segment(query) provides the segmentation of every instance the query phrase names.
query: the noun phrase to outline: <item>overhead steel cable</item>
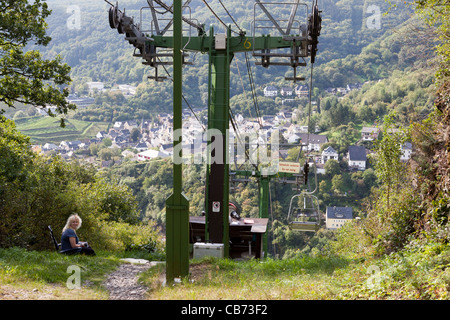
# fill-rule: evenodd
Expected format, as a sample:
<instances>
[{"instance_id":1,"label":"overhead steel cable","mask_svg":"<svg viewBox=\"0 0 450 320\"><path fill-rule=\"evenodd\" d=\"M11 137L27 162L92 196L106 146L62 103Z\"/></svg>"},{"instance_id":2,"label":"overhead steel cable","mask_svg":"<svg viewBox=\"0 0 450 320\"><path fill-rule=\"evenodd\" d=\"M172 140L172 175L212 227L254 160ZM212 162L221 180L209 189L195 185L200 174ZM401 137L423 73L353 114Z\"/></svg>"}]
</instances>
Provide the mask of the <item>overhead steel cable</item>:
<instances>
[{"instance_id":1,"label":"overhead steel cable","mask_svg":"<svg viewBox=\"0 0 450 320\"><path fill-rule=\"evenodd\" d=\"M247 158L248 158L252 166L254 166L257 171L258 169L258 168L257 164L253 163L252 160L251 156L247 148L245 148L245 144L243 143L238 130L237 127L236 121L234 120L234 116L231 110L232 109L229 109L230 121L234 130L237 139L239 143L243 149Z\"/></svg>"},{"instance_id":2,"label":"overhead steel cable","mask_svg":"<svg viewBox=\"0 0 450 320\"><path fill-rule=\"evenodd\" d=\"M182 97L185 102L192 113L201 126L203 130L203 132L206 132L206 129L194 111L185 97L183 93L182 96ZM170 74L166 67L162 64L162 66L165 71L172 81L173 81L173 79ZM159 59L161 58L157 57L159 61L161 60Z\"/></svg>"},{"instance_id":3,"label":"overhead steel cable","mask_svg":"<svg viewBox=\"0 0 450 320\"><path fill-rule=\"evenodd\" d=\"M182 17L182 20L187 23L201 32L203 32L203 26L196 23L184 17ZM173 9L174 8L170 7L160 0L152 0L154 1L160 5L163 8L169 12L173 14Z\"/></svg>"},{"instance_id":4,"label":"overhead steel cable","mask_svg":"<svg viewBox=\"0 0 450 320\"><path fill-rule=\"evenodd\" d=\"M229 27L226 24L216 13L206 1L207 0L202 0L203 2L208 8L211 12L216 18L225 28L225 29ZM239 32L237 32L231 29L231 32L238 34L242 34ZM228 13L228 14L230 17L232 16ZM242 30L238 27L240 31ZM233 17L232 20L234 21ZM226 9L225 10L228 12ZM237 25L236 22L235 24ZM222 5L223 7L223 4Z\"/></svg>"},{"instance_id":5,"label":"overhead steel cable","mask_svg":"<svg viewBox=\"0 0 450 320\"><path fill-rule=\"evenodd\" d=\"M224 5L221 0L219 0L219 1L223 8L231 19L235 25L239 30L239 34L244 34L244 32L239 26L235 20L229 12Z\"/></svg>"},{"instance_id":6,"label":"overhead steel cable","mask_svg":"<svg viewBox=\"0 0 450 320\"><path fill-rule=\"evenodd\" d=\"M262 123L259 108L257 101L256 92L253 79L253 76L250 63L249 61L247 52L245 52L245 56L247 69L249 78L251 92L257 119L258 123L259 123L261 128L262 128Z\"/></svg>"},{"instance_id":7,"label":"overhead steel cable","mask_svg":"<svg viewBox=\"0 0 450 320\"><path fill-rule=\"evenodd\" d=\"M235 62L238 73L241 83L243 91L244 97L244 101L248 100L247 99L247 91L246 93L244 82L242 77L240 71L238 63L238 60L236 56L235 58ZM250 107L249 110L250 118L253 118L252 112Z\"/></svg>"},{"instance_id":8,"label":"overhead steel cable","mask_svg":"<svg viewBox=\"0 0 450 320\"><path fill-rule=\"evenodd\" d=\"M310 77L309 94L309 100L308 119L308 125L307 144L307 157L309 157L309 147L310 129L311 110L312 108L312 91L313 67L313 63L311 63Z\"/></svg>"}]
</instances>

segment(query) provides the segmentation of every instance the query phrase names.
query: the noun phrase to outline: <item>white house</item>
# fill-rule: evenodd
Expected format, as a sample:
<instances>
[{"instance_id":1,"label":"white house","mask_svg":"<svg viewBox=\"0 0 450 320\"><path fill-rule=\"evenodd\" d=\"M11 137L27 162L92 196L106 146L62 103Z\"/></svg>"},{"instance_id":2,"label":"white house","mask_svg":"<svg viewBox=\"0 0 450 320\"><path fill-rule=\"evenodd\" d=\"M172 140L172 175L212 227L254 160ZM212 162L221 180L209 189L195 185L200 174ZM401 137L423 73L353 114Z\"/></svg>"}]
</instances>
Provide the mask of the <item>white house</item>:
<instances>
[{"instance_id":1,"label":"white house","mask_svg":"<svg viewBox=\"0 0 450 320\"><path fill-rule=\"evenodd\" d=\"M103 82L87 82L86 85L87 83L90 92L94 92L92 91L96 90L100 92L104 90L104 86Z\"/></svg>"},{"instance_id":2,"label":"white house","mask_svg":"<svg viewBox=\"0 0 450 320\"><path fill-rule=\"evenodd\" d=\"M124 96L136 95L136 87L134 86L123 84L119 85L118 86L119 90L121 91Z\"/></svg>"},{"instance_id":3,"label":"white house","mask_svg":"<svg viewBox=\"0 0 450 320\"><path fill-rule=\"evenodd\" d=\"M308 144L308 147L307 147L309 151L320 151L320 149L323 144L328 142L328 140L327 136L323 135L311 134L311 132L308 136L308 133L299 133L297 134L301 137L302 144Z\"/></svg>"},{"instance_id":4,"label":"white house","mask_svg":"<svg viewBox=\"0 0 450 320\"><path fill-rule=\"evenodd\" d=\"M278 94L278 89L276 87L272 86L266 86L264 89L264 96L269 97L276 97Z\"/></svg>"},{"instance_id":5,"label":"white house","mask_svg":"<svg viewBox=\"0 0 450 320\"><path fill-rule=\"evenodd\" d=\"M327 207L326 210L326 228L329 229L337 229L341 227L346 223L350 221L352 221L353 217L352 212L352 208L350 207Z\"/></svg>"},{"instance_id":6,"label":"white house","mask_svg":"<svg viewBox=\"0 0 450 320\"><path fill-rule=\"evenodd\" d=\"M361 146L349 146L348 151L348 164L350 168L355 168L359 170L365 170L366 168L366 164L367 160L366 151L365 147Z\"/></svg>"},{"instance_id":7,"label":"white house","mask_svg":"<svg viewBox=\"0 0 450 320\"><path fill-rule=\"evenodd\" d=\"M58 146L54 144L50 143L46 143L42 148L43 151L47 151L54 150L58 149Z\"/></svg>"},{"instance_id":8,"label":"white house","mask_svg":"<svg viewBox=\"0 0 450 320\"><path fill-rule=\"evenodd\" d=\"M329 147L323 150L322 155L322 163L324 164L329 160L334 160L338 161L338 154L336 150L334 150L330 145Z\"/></svg>"},{"instance_id":9,"label":"white house","mask_svg":"<svg viewBox=\"0 0 450 320\"><path fill-rule=\"evenodd\" d=\"M294 133L290 135L289 135L287 139L289 144L295 144L299 143L300 139L300 136Z\"/></svg>"},{"instance_id":10,"label":"white house","mask_svg":"<svg viewBox=\"0 0 450 320\"><path fill-rule=\"evenodd\" d=\"M291 96L293 95L293 91L295 91L290 87L283 87L280 92L282 96Z\"/></svg>"},{"instance_id":11,"label":"white house","mask_svg":"<svg viewBox=\"0 0 450 320\"><path fill-rule=\"evenodd\" d=\"M401 148L402 153L400 157L400 160L403 161L407 161L411 158L412 150L412 145L410 142L406 142Z\"/></svg>"},{"instance_id":12,"label":"white house","mask_svg":"<svg viewBox=\"0 0 450 320\"><path fill-rule=\"evenodd\" d=\"M309 95L309 86L307 85L300 85L294 89L296 94L299 98L304 97L308 97Z\"/></svg>"}]
</instances>

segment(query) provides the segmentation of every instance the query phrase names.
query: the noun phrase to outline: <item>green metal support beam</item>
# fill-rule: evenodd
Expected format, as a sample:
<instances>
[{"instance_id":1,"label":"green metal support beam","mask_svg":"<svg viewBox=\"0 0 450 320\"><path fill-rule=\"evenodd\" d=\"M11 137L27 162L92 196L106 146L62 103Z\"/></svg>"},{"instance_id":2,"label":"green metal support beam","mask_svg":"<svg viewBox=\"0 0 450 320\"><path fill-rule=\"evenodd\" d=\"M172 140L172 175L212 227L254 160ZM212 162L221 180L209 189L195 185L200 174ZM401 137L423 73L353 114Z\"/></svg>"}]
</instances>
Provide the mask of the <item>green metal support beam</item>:
<instances>
[{"instance_id":1,"label":"green metal support beam","mask_svg":"<svg viewBox=\"0 0 450 320\"><path fill-rule=\"evenodd\" d=\"M210 87L208 113L208 139L209 145L208 149L207 178L207 204L205 210L207 214L206 223L208 231L208 239L213 243L224 243L224 256L228 258L229 252L229 223L228 218L229 212L228 208L229 198L229 178L228 153L228 138L227 134L229 127L229 105L230 65L234 55L230 51L228 40L230 36L230 29L228 29L227 39L225 42L225 47L215 48L210 50L210 64L209 79ZM213 26L210 29L210 39L213 39L214 31Z\"/></svg>"},{"instance_id":2,"label":"green metal support beam","mask_svg":"<svg viewBox=\"0 0 450 320\"><path fill-rule=\"evenodd\" d=\"M265 49L275 49L290 48L293 46L293 42L287 39L286 40L281 37L261 36L252 38L253 37L240 36L230 37L226 39L231 53L243 52L258 51ZM196 51L206 53L215 49L214 42L210 41L212 36L214 39L214 34L209 36L205 34L200 36L184 37L182 40L183 48L188 51ZM173 48L174 44L173 41L174 41L173 37L153 35L152 36L153 41L149 42L151 44L157 47L166 48Z\"/></svg>"},{"instance_id":3,"label":"green metal support beam","mask_svg":"<svg viewBox=\"0 0 450 320\"><path fill-rule=\"evenodd\" d=\"M311 54L311 63L316 51L321 19L316 3L310 20L312 28L309 36L297 35L274 37L267 35L247 37L244 32L231 38L231 26L227 27L227 35L215 35L212 26L208 35L201 29L198 36L183 37L182 26L183 19L182 10L182 0L173 0L173 36L155 35L148 36L139 30L139 26L134 25L133 20L118 9L118 5L111 7L109 11L109 22L112 29L119 29L120 33L126 33L128 41L140 50L137 55L147 61L145 63L157 68L157 48L173 48L173 112L174 150L183 150L179 146L183 142L180 134L182 127L182 78L183 50L209 53L208 133L209 135L208 160L206 176L207 180L205 211L207 215L205 229L207 241L223 243L225 258L229 255L229 163L228 142L230 83L230 64L236 52L251 52L262 58L261 65L266 66L277 62L269 62L270 57L281 57L288 58L289 62L280 64L294 66L294 82L296 67L307 65L304 61L300 63L299 58L304 58ZM166 280L171 283L175 277L187 277L189 273L189 201L182 191L182 161L173 161L173 193L166 201ZM268 184L272 176L261 176L261 188L260 217L268 217ZM290 48L293 54L267 55L270 50ZM267 243L263 250L267 254Z\"/></svg>"},{"instance_id":4,"label":"green metal support beam","mask_svg":"<svg viewBox=\"0 0 450 320\"><path fill-rule=\"evenodd\" d=\"M183 37L179 38L175 36L175 23L174 26L174 37L151 35L152 40L147 44L159 48L174 48L174 102L180 98L175 95L175 82L178 77L175 72L181 72L181 67L175 59L179 60L178 54L181 50L201 52L209 54L208 135L207 167L206 171L205 210L206 214L205 235L206 241L224 244L224 256L229 257L229 164L228 153L229 105L230 65L236 52L249 52L273 49L293 48L295 44L301 43L301 50L305 50L309 39L296 36L295 42L287 37L273 37L269 35L256 37L247 37L243 34L233 37L231 35L231 27L228 27L227 34L225 38L225 47L217 47L217 37L214 33L214 28L211 26L209 36L205 33L199 36ZM268 183L270 179L269 176L263 183L261 190L260 217L268 217ZM265 235L264 251L267 255L267 235ZM181 186L181 175L177 181ZM174 130L176 130L175 123L175 113L174 116ZM187 198L181 202L187 203ZM174 22L178 19L174 15ZM217 144L218 139L222 142ZM169 206L167 212L171 211Z\"/></svg>"},{"instance_id":5,"label":"green metal support beam","mask_svg":"<svg viewBox=\"0 0 450 320\"><path fill-rule=\"evenodd\" d=\"M270 190L269 188L270 176L266 176L262 175L260 178L259 183L259 217L262 218L269 218L269 196ZM268 247L268 236L266 231L263 236L263 248L264 258L267 257Z\"/></svg>"}]
</instances>

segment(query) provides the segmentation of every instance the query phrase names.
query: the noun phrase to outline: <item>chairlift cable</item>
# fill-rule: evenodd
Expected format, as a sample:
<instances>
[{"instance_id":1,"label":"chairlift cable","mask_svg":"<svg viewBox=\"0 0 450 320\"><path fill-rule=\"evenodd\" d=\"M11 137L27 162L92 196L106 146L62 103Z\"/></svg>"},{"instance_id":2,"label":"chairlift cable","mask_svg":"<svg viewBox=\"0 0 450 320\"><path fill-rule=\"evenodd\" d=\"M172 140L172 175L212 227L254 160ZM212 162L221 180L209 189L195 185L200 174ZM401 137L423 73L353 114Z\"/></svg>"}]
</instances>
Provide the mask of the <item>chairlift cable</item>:
<instances>
[{"instance_id":1,"label":"chairlift cable","mask_svg":"<svg viewBox=\"0 0 450 320\"><path fill-rule=\"evenodd\" d=\"M245 91L245 86L243 80L242 75L241 75L237 59L237 57L235 57L235 62L242 87L244 96L244 100L246 100L247 96L246 89ZM250 118L253 118L252 111L251 113L251 108L249 108Z\"/></svg>"},{"instance_id":2,"label":"chairlift cable","mask_svg":"<svg viewBox=\"0 0 450 320\"><path fill-rule=\"evenodd\" d=\"M203 130L203 132L206 132L206 129L198 117L189 103L185 97L183 93L182 96L182 97L185 102L198 122L199 122ZM167 74L172 80L173 82L173 79L168 71L164 65L163 63L162 65L161 65ZM160 57L157 57L157 58L161 63Z\"/></svg>"},{"instance_id":3,"label":"chairlift cable","mask_svg":"<svg viewBox=\"0 0 450 320\"><path fill-rule=\"evenodd\" d=\"M258 168L256 163L251 162L251 158L247 148L245 148L245 144L242 142L239 131L237 130L237 126L235 122L233 113L232 113L231 109L229 109L230 121L231 123L237 138L239 142L244 150L245 153L252 165L253 166L254 166L257 171Z\"/></svg>"},{"instance_id":4,"label":"chairlift cable","mask_svg":"<svg viewBox=\"0 0 450 320\"><path fill-rule=\"evenodd\" d=\"M258 105L257 101L256 92L255 90L253 76L250 63L249 61L247 52L245 52L245 55L247 70L249 78L250 86L256 114L257 119L260 125L260 127L262 127L262 123Z\"/></svg>"},{"instance_id":5,"label":"chairlift cable","mask_svg":"<svg viewBox=\"0 0 450 320\"><path fill-rule=\"evenodd\" d=\"M219 0L219 1L223 8L231 19L236 26L239 30L240 32L238 33L243 34L244 34L244 32L239 26L235 20L226 8L222 2L222 0Z\"/></svg>"},{"instance_id":6,"label":"chairlift cable","mask_svg":"<svg viewBox=\"0 0 450 320\"><path fill-rule=\"evenodd\" d=\"M191 20L188 19L184 17L182 17L182 20L190 25L200 31L203 31L203 26L199 25ZM162 0L153 0L157 3L163 8L169 12L173 14L173 9L171 5L169 8L169 6L165 4Z\"/></svg>"},{"instance_id":7,"label":"chairlift cable","mask_svg":"<svg viewBox=\"0 0 450 320\"><path fill-rule=\"evenodd\" d=\"M210 6L206 1L207 0L202 0L203 2L208 8L211 12L216 18L225 28L226 30L228 27L223 21ZM240 33L235 31L231 29L231 32L233 32L237 34L241 34Z\"/></svg>"},{"instance_id":8,"label":"chairlift cable","mask_svg":"<svg viewBox=\"0 0 450 320\"><path fill-rule=\"evenodd\" d=\"M162 15L167 13L168 11L169 13L171 8L172 10L173 5L166 9L165 9L166 11L165 12L161 12L157 10L156 9L154 5L150 3L152 2L150 1L154 1L152 0L147 0L147 2L151 10L153 10L157 13Z\"/></svg>"},{"instance_id":9,"label":"chairlift cable","mask_svg":"<svg viewBox=\"0 0 450 320\"><path fill-rule=\"evenodd\" d=\"M309 147L310 129L311 110L312 108L312 91L313 67L313 63L311 63L310 79L309 92L309 101L308 120L308 125L307 144L307 159L309 156L309 151L310 153Z\"/></svg>"}]
</instances>

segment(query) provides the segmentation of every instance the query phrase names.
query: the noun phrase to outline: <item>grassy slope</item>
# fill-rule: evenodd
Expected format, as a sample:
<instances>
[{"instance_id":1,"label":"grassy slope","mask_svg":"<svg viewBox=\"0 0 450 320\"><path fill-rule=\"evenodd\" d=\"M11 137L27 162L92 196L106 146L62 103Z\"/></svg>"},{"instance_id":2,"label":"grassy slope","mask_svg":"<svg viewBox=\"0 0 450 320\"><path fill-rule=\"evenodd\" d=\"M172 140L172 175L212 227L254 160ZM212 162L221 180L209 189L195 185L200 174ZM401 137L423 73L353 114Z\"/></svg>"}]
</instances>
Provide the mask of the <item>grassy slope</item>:
<instances>
[{"instance_id":1,"label":"grassy slope","mask_svg":"<svg viewBox=\"0 0 450 320\"><path fill-rule=\"evenodd\" d=\"M72 119L67 119L65 128L61 128L59 120L57 118L47 117L37 117L35 118L27 118L16 121L16 125L19 131L26 135L31 137L32 143L44 144L48 142L57 144L62 141L70 141L87 139L92 138L101 130L106 130L108 123L89 122Z\"/></svg>"},{"instance_id":2,"label":"grassy slope","mask_svg":"<svg viewBox=\"0 0 450 320\"><path fill-rule=\"evenodd\" d=\"M152 269L143 277L154 287L150 292L150 299L201 299L264 300L281 299L285 300L300 299L408 299L450 299L450 246L436 245L428 245L410 249L382 258L366 258L346 259L339 257L313 257L305 256L297 259L238 262L229 260L202 262L191 264L190 269L194 276L195 282L186 282L174 287L154 286L159 273Z\"/></svg>"},{"instance_id":3,"label":"grassy slope","mask_svg":"<svg viewBox=\"0 0 450 320\"><path fill-rule=\"evenodd\" d=\"M197 300L204 299L261 300L282 299L286 300L299 299L449 299L450 281L450 245L434 244L421 245L416 244L401 252L380 258L347 258L336 256L302 256L294 259L257 261L258 260L244 261L206 259L190 262L191 281L185 281L175 286L162 286L161 281L164 277L164 268L153 268L141 274L140 278L149 288L149 299L182 299ZM108 294L101 285L108 273L112 272L123 254L119 253L99 252L98 257L65 256L52 252L43 252L27 251L23 249L0 249L0 299L74 299L103 300L108 298ZM81 269L82 288L78 290L68 290L65 283L70 275L66 269L71 265L78 265Z\"/></svg>"}]
</instances>

